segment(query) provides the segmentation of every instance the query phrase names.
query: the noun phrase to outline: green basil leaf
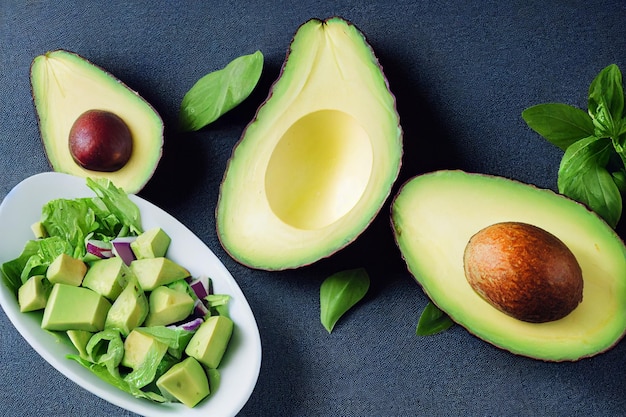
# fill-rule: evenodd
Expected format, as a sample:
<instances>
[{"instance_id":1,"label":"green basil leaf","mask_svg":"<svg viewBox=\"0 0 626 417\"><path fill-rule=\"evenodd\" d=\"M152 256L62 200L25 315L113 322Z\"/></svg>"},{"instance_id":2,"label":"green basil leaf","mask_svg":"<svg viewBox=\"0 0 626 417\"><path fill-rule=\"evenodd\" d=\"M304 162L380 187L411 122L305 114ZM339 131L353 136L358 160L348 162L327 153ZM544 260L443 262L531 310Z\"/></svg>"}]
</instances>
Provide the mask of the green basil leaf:
<instances>
[{"instance_id":1,"label":"green basil leaf","mask_svg":"<svg viewBox=\"0 0 626 417\"><path fill-rule=\"evenodd\" d=\"M424 336L436 334L446 330L454 325L454 322L441 310L433 303L430 301L423 310L417 325L416 332L417 336Z\"/></svg>"},{"instance_id":2,"label":"green basil leaf","mask_svg":"<svg viewBox=\"0 0 626 417\"><path fill-rule=\"evenodd\" d=\"M564 150L573 143L594 134L594 126L590 115L586 112L580 109L566 104L556 103L546 103L533 106L526 109L522 112L522 117L529 127L555 145Z\"/></svg>"},{"instance_id":3,"label":"green basil leaf","mask_svg":"<svg viewBox=\"0 0 626 417\"><path fill-rule=\"evenodd\" d=\"M210 73L200 78L184 96L181 105L179 116L180 128L184 131L196 131L216 120L221 116L241 103L252 93L260 78L263 66L263 55L259 50L254 53L238 57L232 61L224 68Z\"/></svg>"},{"instance_id":4,"label":"green basil leaf","mask_svg":"<svg viewBox=\"0 0 626 417\"><path fill-rule=\"evenodd\" d=\"M588 137L568 147L561 162L558 175L558 186L559 192L586 205L598 214L612 227L616 226L621 215L622 207L622 199L618 187L606 167L613 151L611 139L605 138Z\"/></svg>"},{"instance_id":5,"label":"green basil leaf","mask_svg":"<svg viewBox=\"0 0 626 417\"><path fill-rule=\"evenodd\" d=\"M617 155L620 159L624 166L626 167L626 135L622 134L611 137L614 149ZM626 120L619 121L620 129L621 130L625 129L622 126Z\"/></svg>"},{"instance_id":6,"label":"green basil leaf","mask_svg":"<svg viewBox=\"0 0 626 417\"><path fill-rule=\"evenodd\" d=\"M626 171L623 169L620 170L615 172L611 173L613 180L620 191L621 193L625 193L626 191Z\"/></svg>"},{"instance_id":7,"label":"green basil leaf","mask_svg":"<svg viewBox=\"0 0 626 417\"><path fill-rule=\"evenodd\" d=\"M589 88L588 99L588 110L597 129L597 136L610 136L614 137L618 135L621 128L621 121L623 117L624 109L624 93L622 81L622 75L617 65L611 64L602 70L592 82Z\"/></svg>"},{"instance_id":8,"label":"green basil leaf","mask_svg":"<svg viewBox=\"0 0 626 417\"><path fill-rule=\"evenodd\" d=\"M323 281L320 288L320 317L322 324L330 334L338 320L351 308L366 295L369 288L370 282L369 276L364 268L357 268L336 273L330 276Z\"/></svg>"}]
</instances>

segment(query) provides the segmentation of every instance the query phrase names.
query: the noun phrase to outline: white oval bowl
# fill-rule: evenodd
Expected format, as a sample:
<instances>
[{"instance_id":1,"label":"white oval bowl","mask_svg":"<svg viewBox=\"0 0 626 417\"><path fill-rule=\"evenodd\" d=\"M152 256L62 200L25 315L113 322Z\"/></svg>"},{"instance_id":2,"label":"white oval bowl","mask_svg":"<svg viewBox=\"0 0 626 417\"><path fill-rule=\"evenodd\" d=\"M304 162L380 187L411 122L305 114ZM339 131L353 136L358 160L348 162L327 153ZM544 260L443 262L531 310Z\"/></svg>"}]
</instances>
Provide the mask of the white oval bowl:
<instances>
[{"instance_id":1,"label":"white oval bowl","mask_svg":"<svg viewBox=\"0 0 626 417\"><path fill-rule=\"evenodd\" d=\"M261 343L258 328L252 311L243 293L230 273L212 251L192 232L175 218L151 203L135 195L130 195L131 200L140 208L142 224L145 230L155 226L161 226L172 239L167 256L188 269L193 276L207 276L212 279L215 293L230 294L229 313L235 324L235 329L226 354L219 368L221 378L218 388L193 409L178 403L160 404L137 398L108 384L76 362L65 357L76 352L70 342L60 343L58 338L40 328L41 313L20 313L15 295L0 281L0 304L13 325L38 354L65 376L90 392L115 405L141 415L152 416L235 416L250 398L257 381L261 364ZM21 252L27 240L34 239L30 226L40 219L42 205L55 198L95 197L94 192L85 185L85 179L55 172L46 172L29 177L14 187L0 204L0 228L2 235L0 242L0 263L16 258Z\"/></svg>"}]
</instances>

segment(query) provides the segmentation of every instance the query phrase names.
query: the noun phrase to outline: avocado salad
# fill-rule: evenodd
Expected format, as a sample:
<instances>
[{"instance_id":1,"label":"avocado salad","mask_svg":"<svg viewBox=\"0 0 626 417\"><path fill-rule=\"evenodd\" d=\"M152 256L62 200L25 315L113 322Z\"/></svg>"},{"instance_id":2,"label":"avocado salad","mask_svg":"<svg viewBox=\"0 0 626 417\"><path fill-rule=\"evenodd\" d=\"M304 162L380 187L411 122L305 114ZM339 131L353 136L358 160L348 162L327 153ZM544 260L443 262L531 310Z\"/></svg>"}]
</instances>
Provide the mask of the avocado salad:
<instances>
[{"instance_id":1,"label":"avocado salad","mask_svg":"<svg viewBox=\"0 0 626 417\"><path fill-rule=\"evenodd\" d=\"M19 256L0 265L3 283L15 294L20 311L26 314L39 314L42 329L70 341L77 353L67 355L103 380L136 397L158 402L180 402L191 408L208 396L219 379L218 367L232 336L234 325L228 313L229 294L214 294L211 279L207 277L192 277L189 271L166 256L172 238L160 226L143 231L139 209L122 188L117 188L111 180L87 178L86 183L97 196L72 199L54 199L43 205L41 219L31 226L35 237L27 242Z\"/></svg>"}]
</instances>

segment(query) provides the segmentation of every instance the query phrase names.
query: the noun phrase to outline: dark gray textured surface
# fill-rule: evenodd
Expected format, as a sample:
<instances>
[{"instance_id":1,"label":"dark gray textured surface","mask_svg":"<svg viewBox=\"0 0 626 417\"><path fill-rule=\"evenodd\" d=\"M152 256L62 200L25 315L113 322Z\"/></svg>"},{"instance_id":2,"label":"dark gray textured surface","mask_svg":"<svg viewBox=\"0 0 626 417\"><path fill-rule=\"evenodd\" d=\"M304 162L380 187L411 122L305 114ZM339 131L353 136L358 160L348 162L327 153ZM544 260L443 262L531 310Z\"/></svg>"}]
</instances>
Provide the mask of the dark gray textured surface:
<instances>
[{"instance_id":1,"label":"dark gray textured surface","mask_svg":"<svg viewBox=\"0 0 626 417\"><path fill-rule=\"evenodd\" d=\"M427 300L402 263L391 236L387 204L371 227L352 245L330 258L299 270L269 273L245 268L228 257L217 242L214 216L218 187L232 148L276 77L296 28L309 18L342 15L363 30L380 59L395 95L405 134L405 153L401 175L394 190L410 176L440 168L454 168L506 176L554 190L561 152L530 131L519 117L523 108L552 100L585 107L587 87L599 70L613 62L626 69L626 4L622 1L389 1L297 2L239 1L136 1L80 2L78 6L66 1L10 1L0 1L0 199L23 178L50 169L43 151L30 95L29 66L34 56L56 48L71 49L110 71L153 104L167 124L164 158L151 182L140 195L167 210L194 231L222 260L246 294L258 321L263 347L263 362L257 386L241 416L309 416L482 415L613 416L626 415L626 345L622 343L605 354L575 363L545 363L512 355L480 341L458 326L440 335L424 338L415 337L415 324ZM35 353L0 312L0 414L10 416L121 416L130 414L99 399L61 375ZM247 102L204 131L182 135L174 129L178 107L184 94L200 76L259 48L265 55L266 65L260 85ZM321 280L335 271L365 265L373 281L368 297L328 334L319 322L318 291Z\"/></svg>"}]
</instances>

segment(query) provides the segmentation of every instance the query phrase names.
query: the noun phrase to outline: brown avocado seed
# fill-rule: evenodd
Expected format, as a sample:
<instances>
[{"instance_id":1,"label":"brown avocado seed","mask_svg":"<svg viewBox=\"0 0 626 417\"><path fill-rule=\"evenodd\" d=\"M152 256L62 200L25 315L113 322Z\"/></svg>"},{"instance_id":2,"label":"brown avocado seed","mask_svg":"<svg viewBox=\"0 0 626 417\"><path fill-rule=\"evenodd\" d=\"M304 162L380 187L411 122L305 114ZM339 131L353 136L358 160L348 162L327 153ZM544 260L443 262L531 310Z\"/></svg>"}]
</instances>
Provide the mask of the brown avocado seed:
<instances>
[{"instance_id":1,"label":"brown avocado seed","mask_svg":"<svg viewBox=\"0 0 626 417\"><path fill-rule=\"evenodd\" d=\"M465 275L471 287L490 304L499 310L517 319L528 322L539 323L557 320L567 316L582 301L583 289L582 271L574 255L566 245L556 237L543 229L529 224L517 222L503 222L486 227L470 238L464 253L464 265Z\"/></svg>"},{"instance_id":2,"label":"brown avocado seed","mask_svg":"<svg viewBox=\"0 0 626 417\"><path fill-rule=\"evenodd\" d=\"M131 132L125 122L118 116L111 112L103 110L88 110L79 116L72 126L69 135L69 150L74 160L85 169L96 171L111 172L121 169L128 161L132 153L133 144Z\"/></svg>"}]
</instances>

